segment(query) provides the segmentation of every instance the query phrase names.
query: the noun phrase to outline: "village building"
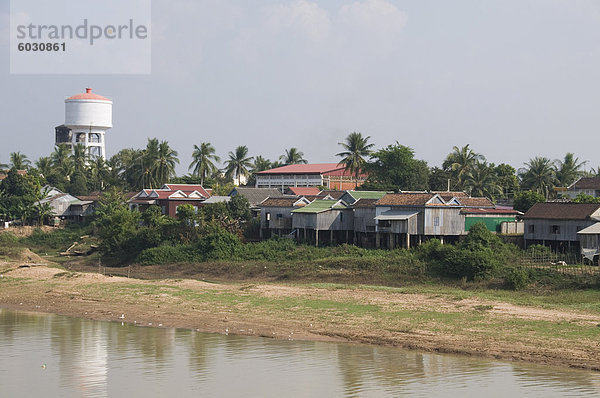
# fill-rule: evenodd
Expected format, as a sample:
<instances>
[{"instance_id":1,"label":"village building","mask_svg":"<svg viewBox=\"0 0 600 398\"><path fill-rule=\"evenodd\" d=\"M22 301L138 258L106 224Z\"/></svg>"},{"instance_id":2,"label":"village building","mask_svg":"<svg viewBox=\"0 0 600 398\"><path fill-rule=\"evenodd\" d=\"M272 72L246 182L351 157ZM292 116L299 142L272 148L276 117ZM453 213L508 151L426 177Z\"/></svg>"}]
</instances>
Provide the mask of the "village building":
<instances>
[{"instance_id":1,"label":"village building","mask_svg":"<svg viewBox=\"0 0 600 398\"><path fill-rule=\"evenodd\" d=\"M444 242L456 241L460 235L464 234L464 218L460 213L461 207L453 204L447 204L439 194L427 193L404 193L387 194L376 203L376 247L385 247L392 249L399 247L408 248L421 243L424 239L437 238Z\"/></svg>"},{"instance_id":2,"label":"village building","mask_svg":"<svg viewBox=\"0 0 600 398\"><path fill-rule=\"evenodd\" d=\"M176 217L178 206L184 205L190 205L197 209L203 206L201 204L211 196L201 185L189 184L165 184L159 189L144 189L134 196L128 201L130 210L136 210L143 211L152 205L158 206L161 210L162 214L172 217Z\"/></svg>"},{"instance_id":3,"label":"village building","mask_svg":"<svg viewBox=\"0 0 600 398\"><path fill-rule=\"evenodd\" d=\"M557 251L579 250L579 243L578 232L600 221L600 204L592 204L561 202L546 202L544 203L537 203L533 206L523 215L524 225L524 242L525 246L536 244L546 245Z\"/></svg>"},{"instance_id":4,"label":"village building","mask_svg":"<svg viewBox=\"0 0 600 398\"><path fill-rule=\"evenodd\" d=\"M592 264L599 265L600 249L600 222L597 222L588 227L581 230L577 232L579 238L581 253L583 257L589 260Z\"/></svg>"},{"instance_id":5,"label":"village building","mask_svg":"<svg viewBox=\"0 0 600 398\"><path fill-rule=\"evenodd\" d=\"M360 173L357 180L355 175L346 169L344 165L333 163L327 163L323 164L297 164L284 166L256 173L256 188L278 188L282 192L291 187L323 187L343 191L349 189L353 189L363 184L366 179L367 175L363 173Z\"/></svg>"},{"instance_id":6,"label":"village building","mask_svg":"<svg viewBox=\"0 0 600 398\"><path fill-rule=\"evenodd\" d=\"M340 199L344 201L344 202L348 204L352 204L361 199L374 199L378 200L385 196L386 192L382 191L363 191L349 190L341 193L336 199Z\"/></svg>"},{"instance_id":7,"label":"village building","mask_svg":"<svg viewBox=\"0 0 600 398\"><path fill-rule=\"evenodd\" d=\"M589 195L595 197L600 197L600 177L583 177L578 180L574 183L567 187L566 191L563 191L563 195L571 199L575 198L580 194L584 194Z\"/></svg>"},{"instance_id":8,"label":"village building","mask_svg":"<svg viewBox=\"0 0 600 398\"><path fill-rule=\"evenodd\" d=\"M42 192L46 196L34 204L37 206L47 204L50 206L50 212L51 216L54 220L54 223L58 223L65 220L78 222L83 220L83 218L92 214L94 210L92 201L81 200L81 199L68 193L64 193L55 187L46 186L42 188Z\"/></svg>"},{"instance_id":9,"label":"village building","mask_svg":"<svg viewBox=\"0 0 600 398\"><path fill-rule=\"evenodd\" d=\"M235 187L229 194L230 197L233 197L237 195L240 195L244 197L248 200L253 217L253 218L257 218L260 216L261 208L259 204L269 197L273 198L278 197L283 197L287 195L282 194L280 190L276 188L263 188L241 187Z\"/></svg>"},{"instance_id":10,"label":"village building","mask_svg":"<svg viewBox=\"0 0 600 398\"><path fill-rule=\"evenodd\" d=\"M258 205L261 209L260 232L260 238L268 239L274 236L287 236L293 232L292 226L292 213L294 210L308 205L311 202L304 197L292 196L282 197L267 198Z\"/></svg>"},{"instance_id":11,"label":"village building","mask_svg":"<svg viewBox=\"0 0 600 398\"><path fill-rule=\"evenodd\" d=\"M379 199L371 198L358 198L351 206L353 210L354 226L353 225L354 236L353 241L355 245L362 247L376 247L376 204Z\"/></svg>"},{"instance_id":12,"label":"village building","mask_svg":"<svg viewBox=\"0 0 600 398\"><path fill-rule=\"evenodd\" d=\"M299 196L303 196L307 195L314 196L318 195L321 191L318 187L288 187L285 191L286 194Z\"/></svg>"},{"instance_id":13,"label":"village building","mask_svg":"<svg viewBox=\"0 0 600 398\"><path fill-rule=\"evenodd\" d=\"M351 207L341 200L326 200L318 199L305 206L292 211L292 229L297 230L297 239L302 242L315 244L317 246L324 244L352 243L353 229L353 212Z\"/></svg>"}]
</instances>

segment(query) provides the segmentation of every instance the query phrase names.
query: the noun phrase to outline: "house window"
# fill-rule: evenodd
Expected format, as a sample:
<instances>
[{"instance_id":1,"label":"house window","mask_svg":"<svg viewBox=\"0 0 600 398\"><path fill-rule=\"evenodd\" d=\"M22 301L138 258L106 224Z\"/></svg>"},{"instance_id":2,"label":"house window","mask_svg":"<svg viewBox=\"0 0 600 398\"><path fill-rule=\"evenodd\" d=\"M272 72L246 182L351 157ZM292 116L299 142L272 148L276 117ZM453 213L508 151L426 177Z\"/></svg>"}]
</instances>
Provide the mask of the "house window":
<instances>
[{"instance_id":1,"label":"house window","mask_svg":"<svg viewBox=\"0 0 600 398\"><path fill-rule=\"evenodd\" d=\"M266 215L266 220L269 221L270 221L271 217L271 213L267 212Z\"/></svg>"},{"instance_id":2,"label":"house window","mask_svg":"<svg viewBox=\"0 0 600 398\"><path fill-rule=\"evenodd\" d=\"M378 224L378 226L383 228L387 228L391 227L391 221L389 220L380 220Z\"/></svg>"},{"instance_id":3,"label":"house window","mask_svg":"<svg viewBox=\"0 0 600 398\"><path fill-rule=\"evenodd\" d=\"M340 212L340 222L343 222L343 214L344 213Z\"/></svg>"},{"instance_id":4,"label":"house window","mask_svg":"<svg viewBox=\"0 0 600 398\"><path fill-rule=\"evenodd\" d=\"M552 225L550 226L551 232L551 234L560 234L560 226L558 225Z\"/></svg>"},{"instance_id":5,"label":"house window","mask_svg":"<svg viewBox=\"0 0 600 398\"><path fill-rule=\"evenodd\" d=\"M528 233L532 233L531 234L535 233L535 225L528 225Z\"/></svg>"},{"instance_id":6,"label":"house window","mask_svg":"<svg viewBox=\"0 0 600 398\"><path fill-rule=\"evenodd\" d=\"M276 219L280 219L283 218L283 214L279 213L278 213L276 217L278 218Z\"/></svg>"},{"instance_id":7,"label":"house window","mask_svg":"<svg viewBox=\"0 0 600 398\"><path fill-rule=\"evenodd\" d=\"M440 218L438 217L434 217L434 226L439 226L440 224Z\"/></svg>"}]
</instances>

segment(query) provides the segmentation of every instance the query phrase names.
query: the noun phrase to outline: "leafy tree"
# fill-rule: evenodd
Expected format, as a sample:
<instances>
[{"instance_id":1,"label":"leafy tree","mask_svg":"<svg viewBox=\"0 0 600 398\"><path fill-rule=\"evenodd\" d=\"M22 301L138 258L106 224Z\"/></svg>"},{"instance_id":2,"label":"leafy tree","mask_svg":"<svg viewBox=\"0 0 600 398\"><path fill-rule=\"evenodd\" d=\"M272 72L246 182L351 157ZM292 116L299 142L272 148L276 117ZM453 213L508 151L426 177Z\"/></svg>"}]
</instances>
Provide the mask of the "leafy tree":
<instances>
[{"instance_id":1,"label":"leafy tree","mask_svg":"<svg viewBox=\"0 0 600 398\"><path fill-rule=\"evenodd\" d=\"M248 176L249 172L248 170L252 165L252 159L254 158L248 156L248 150L247 146L238 146L234 152L228 152L229 160L225 161L226 169L226 175L229 177L233 177L237 178L238 182L238 187L241 183L241 176Z\"/></svg>"},{"instance_id":2,"label":"leafy tree","mask_svg":"<svg viewBox=\"0 0 600 398\"><path fill-rule=\"evenodd\" d=\"M535 191L528 190L528 191L517 192L514 197L514 203L513 205L514 209L522 212L526 212L528 210L536 203L540 203L545 201L545 196Z\"/></svg>"},{"instance_id":3,"label":"leafy tree","mask_svg":"<svg viewBox=\"0 0 600 398\"><path fill-rule=\"evenodd\" d=\"M204 186L204 181L206 177L218 170L218 169L213 162L220 162L220 158L215 153L215 148L210 143L202 142L200 146L194 145L194 151L192 155L193 161L189 164L188 170L193 168L192 175L196 176L200 176L200 184Z\"/></svg>"},{"instance_id":4,"label":"leafy tree","mask_svg":"<svg viewBox=\"0 0 600 398\"><path fill-rule=\"evenodd\" d=\"M463 186L472 196L494 198L502 193L502 188L498 183L496 174L494 172L493 168L488 165L484 162L478 162L472 166L464 179Z\"/></svg>"},{"instance_id":5,"label":"leafy tree","mask_svg":"<svg viewBox=\"0 0 600 398\"><path fill-rule=\"evenodd\" d=\"M49 175L52 171L52 159L49 157L40 157L36 162L35 160L35 165L38 170L39 173L45 177L45 176Z\"/></svg>"},{"instance_id":6,"label":"leafy tree","mask_svg":"<svg viewBox=\"0 0 600 398\"><path fill-rule=\"evenodd\" d=\"M346 137L345 142L337 143L344 148L344 151L335 154L343 159L338 163L345 165L345 169L352 173L354 173L356 181L356 187L358 184L358 178L360 173L365 167L367 163L365 157L372 155L372 148L374 144L368 142L371 137L369 136L363 137L360 132L353 132Z\"/></svg>"},{"instance_id":7,"label":"leafy tree","mask_svg":"<svg viewBox=\"0 0 600 398\"><path fill-rule=\"evenodd\" d=\"M454 146L452 152L448 154L442 166L443 169L452 172L453 176L454 188L463 189L464 180L473 167L479 162L485 161L485 157L482 155L475 152L469 148L469 144L468 144L461 148Z\"/></svg>"},{"instance_id":8,"label":"leafy tree","mask_svg":"<svg viewBox=\"0 0 600 398\"><path fill-rule=\"evenodd\" d=\"M22 154L19 152L12 152L10 155L10 160L12 168L15 168L19 170L28 169L31 164L30 160L28 159L26 155Z\"/></svg>"},{"instance_id":9,"label":"leafy tree","mask_svg":"<svg viewBox=\"0 0 600 398\"><path fill-rule=\"evenodd\" d=\"M414 159L414 152L410 147L403 146L396 142L396 144L388 146L372 154L372 162L367 164L365 168L369 175L368 179L360 188L367 190L424 190L428 188L428 174L429 170L425 161Z\"/></svg>"},{"instance_id":10,"label":"leafy tree","mask_svg":"<svg viewBox=\"0 0 600 398\"><path fill-rule=\"evenodd\" d=\"M514 196L515 192L517 192L519 188L519 181L516 175L516 171L512 166L503 163L496 166L490 165L492 166L497 177L497 181L498 185L502 188L503 197L507 199Z\"/></svg>"},{"instance_id":11,"label":"leafy tree","mask_svg":"<svg viewBox=\"0 0 600 398\"><path fill-rule=\"evenodd\" d=\"M562 187L566 187L574 183L577 179L583 175L581 168L588 162L579 162L579 159L575 157L573 153L567 153L562 161L557 159L554 163L555 176L557 184Z\"/></svg>"},{"instance_id":12,"label":"leafy tree","mask_svg":"<svg viewBox=\"0 0 600 398\"><path fill-rule=\"evenodd\" d=\"M50 155L52 161L53 171L61 174L68 180L73 171L73 166L72 161L70 156L71 152L70 146L66 144L61 144L55 147L55 151Z\"/></svg>"},{"instance_id":13,"label":"leafy tree","mask_svg":"<svg viewBox=\"0 0 600 398\"><path fill-rule=\"evenodd\" d=\"M41 187L37 177L30 175L20 175L14 166L8 173L6 178L0 182L0 199L2 211L7 219L21 219L26 220L34 211L34 203L41 199Z\"/></svg>"},{"instance_id":14,"label":"leafy tree","mask_svg":"<svg viewBox=\"0 0 600 398\"><path fill-rule=\"evenodd\" d=\"M87 183L87 179L85 175L82 171L76 170L72 175L69 187L69 192L74 195L85 195L89 192Z\"/></svg>"},{"instance_id":15,"label":"leafy tree","mask_svg":"<svg viewBox=\"0 0 600 398\"><path fill-rule=\"evenodd\" d=\"M519 176L521 180L521 184L522 188L540 193L547 199L549 197L551 190L555 187L556 179L552 161L545 157L535 157L525 164L526 167L519 170Z\"/></svg>"},{"instance_id":16,"label":"leafy tree","mask_svg":"<svg viewBox=\"0 0 600 398\"><path fill-rule=\"evenodd\" d=\"M305 164L309 163L303 158L304 154L294 147L286 149L284 155L282 155L278 158L286 165L297 164Z\"/></svg>"},{"instance_id":17,"label":"leafy tree","mask_svg":"<svg viewBox=\"0 0 600 398\"><path fill-rule=\"evenodd\" d=\"M72 162L74 174L75 172L83 174L85 172L89 158L87 151L83 144L76 144L73 149L73 152L70 157Z\"/></svg>"},{"instance_id":18,"label":"leafy tree","mask_svg":"<svg viewBox=\"0 0 600 398\"><path fill-rule=\"evenodd\" d=\"M106 186L110 185L111 171L107 163L103 157L97 157L89 161L89 176L90 174L89 184L93 190L103 190Z\"/></svg>"},{"instance_id":19,"label":"leafy tree","mask_svg":"<svg viewBox=\"0 0 600 398\"><path fill-rule=\"evenodd\" d=\"M227 204L227 209L231 218L242 222L246 222L250 220L252 216L250 208L250 204L246 197L239 195L235 195Z\"/></svg>"},{"instance_id":20,"label":"leafy tree","mask_svg":"<svg viewBox=\"0 0 600 398\"><path fill-rule=\"evenodd\" d=\"M449 182L452 178L452 174L451 171L446 170L436 167L432 167L429 171L429 175L428 179L429 185L429 189L433 191L445 191L449 189Z\"/></svg>"},{"instance_id":21,"label":"leafy tree","mask_svg":"<svg viewBox=\"0 0 600 398\"><path fill-rule=\"evenodd\" d=\"M591 195L586 194L582 192L576 196L572 201L576 203L600 203L600 197L595 197Z\"/></svg>"}]
</instances>

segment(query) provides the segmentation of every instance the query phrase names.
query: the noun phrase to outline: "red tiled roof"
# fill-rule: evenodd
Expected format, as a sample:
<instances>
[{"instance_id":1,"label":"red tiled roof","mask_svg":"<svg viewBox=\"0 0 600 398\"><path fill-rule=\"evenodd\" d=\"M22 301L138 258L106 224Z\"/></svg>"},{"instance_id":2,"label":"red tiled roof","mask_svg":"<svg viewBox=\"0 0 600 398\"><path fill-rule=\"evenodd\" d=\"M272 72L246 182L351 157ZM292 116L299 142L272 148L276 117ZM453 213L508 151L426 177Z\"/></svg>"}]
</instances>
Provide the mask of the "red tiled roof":
<instances>
[{"instance_id":1,"label":"red tiled roof","mask_svg":"<svg viewBox=\"0 0 600 398\"><path fill-rule=\"evenodd\" d=\"M91 88L86 88L86 92L84 93L74 95L68 98L67 100L94 100L107 101L111 101L111 100L107 98L97 94L93 93Z\"/></svg>"},{"instance_id":2,"label":"red tiled roof","mask_svg":"<svg viewBox=\"0 0 600 398\"><path fill-rule=\"evenodd\" d=\"M468 194L462 191L432 191L432 193L437 194L445 200L443 201L448 201L454 198L468 197Z\"/></svg>"},{"instance_id":3,"label":"red tiled roof","mask_svg":"<svg viewBox=\"0 0 600 398\"><path fill-rule=\"evenodd\" d=\"M341 198L345 193L347 191L331 190L323 190L318 193L317 197L320 199L325 197L328 195L337 200Z\"/></svg>"},{"instance_id":4,"label":"red tiled roof","mask_svg":"<svg viewBox=\"0 0 600 398\"><path fill-rule=\"evenodd\" d=\"M379 199L371 199L361 198L354 202L351 206L351 207L358 208L367 208L372 207L374 208Z\"/></svg>"},{"instance_id":5,"label":"red tiled roof","mask_svg":"<svg viewBox=\"0 0 600 398\"><path fill-rule=\"evenodd\" d=\"M392 194L387 194L377 201L377 205L390 206L423 206L430 200L435 196L435 194L429 193L396 193Z\"/></svg>"},{"instance_id":6,"label":"red tiled roof","mask_svg":"<svg viewBox=\"0 0 600 398\"><path fill-rule=\"evenodd\" d=\"M162 189L168 189L172 191L182 190L185 193L190 193L196 191L197 191L202 195L207 198L211 196L202 186L203 185L189 184L164 184Z\"/></svg>"},{"instance_id":7,"label":"red tiled roof","mask_svg":"<svg viewBox=\"0 0 600 398\"><path fill-rule=\"evenodd\" d=\"M288 190L292 193L296 195L318 195L320 191L317 187L289 187Z\"/></svg>"},{"instance_id":8,"label":"red tiled roof","mask_svg":"<svg viewBox=\"0 0 600 398\"><path fill-rule=\"evenodd\" d=\"M526 212L523 217L525 219L542 219L565 220L588 220L592 214L600 209L600 204L569 203L557 202L545 202L543 203L537 203Z\"/></svg>"},{"instance_id":9,"label":"red tiled roof","mask_svg":"<svg viewBox=\"0 0 600 398\"><path fill-rule=\"evenodd\" d=\"M321 164L300 164L288 165L280 167L273 169L262 171L255 174L262 174L260 175L269 174L322 174L336 170L343 170L345 166L335 163L325 163Z\"/></svg>"}]
</instances>

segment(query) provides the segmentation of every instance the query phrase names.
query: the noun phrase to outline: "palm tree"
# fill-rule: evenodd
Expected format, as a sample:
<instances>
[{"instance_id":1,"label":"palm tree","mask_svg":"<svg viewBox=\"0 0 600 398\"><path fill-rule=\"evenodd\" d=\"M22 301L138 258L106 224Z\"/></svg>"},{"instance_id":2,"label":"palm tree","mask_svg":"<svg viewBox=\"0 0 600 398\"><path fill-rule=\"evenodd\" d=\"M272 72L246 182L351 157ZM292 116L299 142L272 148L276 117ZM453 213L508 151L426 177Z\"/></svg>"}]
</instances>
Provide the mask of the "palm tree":
<instances>
[{"instance_id":1,"label":"palm tree","mask_svg":"<svg viewBox=\"0 0 600 398\"><path fill-rule=\"evenodd\" d=\"M155 182L156 180L157 186L161 186L169 181L173 177L175 176L175 165L180 163L177 157L178 153L169 146L167 141L161 141L158 147L158 151L156 153L156 159L152 167L152 175Z\"/></svg>"},{"instance_id":2,"label":"palm tree","mask_svg":"<svg viewBox=\"0 0 600 398\"><path fill-rule=\"evenodd\" d=\"M55 169L68 179L72 173L73 167L70 156L71 152L70 146L66 144L61 144L56 146L54 151L51 155L52 164Z\"/></svg>"},{"instance_id":3,"label":"palm tree","mask_svg":"<svg viewBox=\"0 0 600 398\"><path fill-rule=\"evenodd\" d=\"M251 170L252 173L256 173L262 171L268 170L272 168L272 164L269 160L265 158L260 155L259 155L254 158L253 166Z\"/></svg>"},{"instance_id":4,"label":"palm tree","mask_svg":"<svg viewBox=\"0 0 600 398\"><path fill-rule=\"evenodd\" d=\"M344 148L344 151L336 154L336 156L342 157L342 160L337 164L341 164L345 165L345 169L354 174L356 179L355 183L355 187L358 186L358 179L361 169L363 169L366 163L365 157L370 156L372 152L371 148L375 145L368 142L371 137L369 136L363 137L360 132L353 132L346 137L345 142L337 143Z\"/></svg>"},{"instance_id":5,"label":"palm tree","mask_svg":"<svg viewBox=\"0 0 600 398\"><path fill-rule=\"evenodd\" d=\"M293 147L288 150L286 148L285 153L285 154L280 156L279 158L285 165L298 164L308 164L307 160L303 159L303 152L300 152L297 148Z\"/></svg>"},{"instance_id":6,"label":"palm tree","mask_svg":"<svg viewBox=\"0 0 600 398\"><path fill-rule=\"evenodd\" d=\"M89 165L90 179L91 186L95 189L103 190L105 188L106 184L110 177L110 169L107 162L101 157L97 157L90 161Z\"/></svg>"},{"instance_id":7,"label":"palm tree","mask_svg":"<svg viewBox=\"0 0 600 398\"><path fill-rule=\"evenodd\" d=\"M557 160L555 162L554 169L557 182L561 187L566 187L572 184L575 180L583 175L580 169L588 162L586 161L578 163L579 159L574 157L574 153L567 153L565 156L563 161Z\"/></svg>"},{"instance_id":8,"label":"palm tree","mask_svg":"<svg viewBox=\"0 0 600 398\"><path fill-rule=\"evenodd\" d=\"M535 157L525 164L526 168L519 169L519 177L521 180L521 184L523 188L532 190L544 195L547 200L551 190L555 187L556 179L552 161L545 157Z\"/></svg>"},{"instance_id":9,"label":"palm tree","mask_svg":"<svg viewBox=\"0 0 600 398\"><path fill-rule=\"evenodd\" d=\"M83 173L89 160L89 156L84 145L80 144L76 144L73 149L73 152L70 157L72 161L74 171L78 172Z\"/></svg>"},{"instance_id":10,"label":"palm tree","mask_svg":"<svg viewBox=\"0 0 600 398\"><path fill-rule=\"evenodd\" d=\"M35 161L35 165L39 172L42 176L46 176L50 174L52 170L52 161L50 157L40 157L39 159Z\"/></svg>"},{"instance_id":11,"label":"palm tree","mask_svg":"<svg viewBox=\"0 0 600 398\"><path fill-rule=\"evenodd\" d=\"M241 176L246 176L249 174L248 170L252 165L252 161L253 157L248 157L248 150L247 146L238 146L234 152L228 152L229 160L225 161L226 168L225 168L227 176L237 178L239 187L241 181Z\"/></svg>"},{"instance_id":12,"label":"palm tree","mask_svg":"<svg viewBox=\"0 0 600 398\"><path fill-rule=\"evenodd\" d=\"M201 177L201 185L203 185L206 177L216 171L218 169L213 162L220 162L220 157L215 154L215 149L209 142L202 142L200 146L194 145L194 151L192 155L193 161L189 164L188 170L193 169L192 175Z\"/></svg>"},{"instance_id":13,"label":"palm tree","mask_svg":"<svg viewBox=\"0 0 600 398\"><path fill-rule=\"evenodd\" d=\"M10 153L10 158L11 166L19 170L27 169L30 165L31 163L30 161L25 154L21 154L20 152L14 152Z\"/></svg>"},{"instance_id":14,"label":"palm tree","mask_svg":"<svg viewBox=\"0 0 600 398\"><path fill-rule=\"evenodd\" d=\"M494 172L494 169L485 162L476 162L471 168L471 169L464 179L464 187L469 190L469 193L473 196L493 198L497 195L502 194L502 188L498 182L498 178Z\"/></svg>"},{"instance_id":15,"label":"palm tree","mask_svg":"<svg viewBox=\"0 0 600 398\"><path fill-rule=\"evenodd\" d=\"M7 170L9 168L8 164L0 163L0 171L5 170Z\"/></svg>"},{"instance_id":16,"label":"palm tree","mask_svg":"<svg viewBox=\"0 0 600 398\"><path fill-rule=\"evenodd\" d=\"M455 178L455 182L458 187L462 189L464 180L474 165L478 162L484 162L486 158L482 155L477 153L470 149L468 144L461 148L453 145L453 151L448 155L443 163L442 169L452 171Z\"/></svg>"}]
</instances>

